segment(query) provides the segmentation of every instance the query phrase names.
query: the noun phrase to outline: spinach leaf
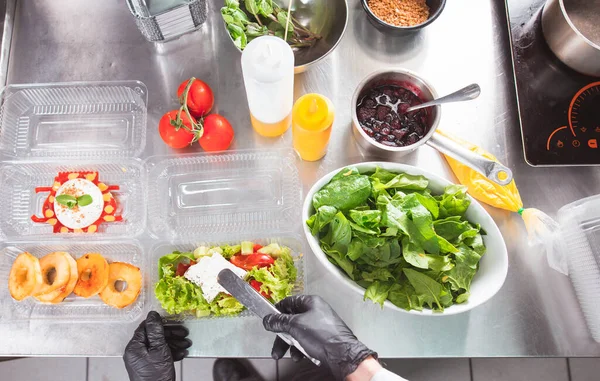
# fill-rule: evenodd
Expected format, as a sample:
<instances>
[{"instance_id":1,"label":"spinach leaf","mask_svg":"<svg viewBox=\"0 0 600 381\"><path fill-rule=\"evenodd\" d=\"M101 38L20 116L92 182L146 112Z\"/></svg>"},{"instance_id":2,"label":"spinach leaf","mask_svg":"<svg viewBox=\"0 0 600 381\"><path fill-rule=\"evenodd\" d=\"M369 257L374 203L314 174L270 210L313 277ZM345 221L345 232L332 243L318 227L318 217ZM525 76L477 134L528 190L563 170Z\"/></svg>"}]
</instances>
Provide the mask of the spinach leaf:
<instances>
[{"instance_id":1,"label":"spinach leaf","mask_svg":"<svg viewBox=\"0 0 600 381\"><path fill-rule=\"evenodd\" d=\"M327 255L330 262L339 267L353 280L355 279L354 274L355 265L352 261L348 259L338 250L332 248L327 244L322 242L321 246L326 255Z\"/></svg>"},{"instance_id":2,"label":"spinach leaf","mask_svg":"<svg viewBox=\"0 0 600 381\"><path fill-rule=\"evenodd\" d=\"M415 176L404 173L397 175L393 178L385 183L381 182L381 178L374 178L373 185L376 190L383 189L390 189L413 190L425 190L429 183L425 177L421 176Z\"/></svg>"},{"instance_id":3,"label":"spinach leaf","mask_svg":"<svg viewBox=\"0 0 600 381\"><path fill-rule=\"evenodd\" d=\"M257 15L259 12L259 7L256 0L245 0L245 6L248 11L249 12L254 15Z\"/></svg>"},{"instance_id":4,"label":"spinach leaf","mask_svg":"<svg viewBox=\"0 0 600 381\"><path fill-rule=\"evenodd\" d=\"M464 244L458 245L459 252L455 254L455 267L449 271L445 273L444 281L449 282L452 290L457 291L463 290L469 292L472 280L476 273L481 256L475 251Z\"/></svg>"},{"instance_id":5,"label":"spinach leaf","mask_svg":"<svg viewBox=\"0 0 600 381\"><path fill-rule=\"evenodd\" d=\"M395 305L406 310L419 310L419 311L423 309L422 304L419 300L417 296L416 292L412 286L408 282L404 282L400 284L394 284L390 289L388 293L388 300Z\"/></svg>"},{"instance_id":6,"label":"spinach leaf","mask_svg":"<svg viewBox=\"0 0 600 381\"><path fill-rule=\"evenodd\" d=\"M365 210L361 211L355 210L350 210L349 213L350 218L358 225L367 229L378 229L381 221L381 211L377 210Z\"/></svg>"},{"instance_id":7,"label":"spinach leaf","mask_svg":"<svg viewBox=\"0 0 600 381\"><path fill-rule=\"evenodd\" d=\"M342 170L335 175L332 179L332 181L335 180L341 179L346 177L356 175L360 175L360 173L356 167L349 167Z\"/></svg>"},{"instance_id":8,"label":"spinach leaf","mask_svg":"<svg viewBox=\"0 0 600 381\"><path fill-rule=\"evenodd\" d=\"M464 243L471 248L480 255L482 256L486 253L486 248L483 241L482 235L479 233L474 236L474 237L465 239Z\"/></svg>"},{"instance_id":9,"label":"spinach leaf","mask_svg":"<svg viewBox=\"0 0 600 381\"><path fill-rule=\"evenodd\" d=\"M453 268L454 264L450 260L449 256L445 256L432 254L426 254L423 249L416 244L411 242L406 236L402 241L402 250L404 259L410 264L418 268L425 269L430 269L438 272L443 271L447 271Z\"/></svg>"},{"instance_id":10,"label":"spinach leaf","mask_svg":"<svg viewBox=\"0 0 600 381\"><path fill-rule=\"evenodd\" d=\"M430 277L415 270L407 268L402 270L415 290L420 303L426 304L434 310L443 311L444 307L451 303L452 303L452 295L439 283Z\"/></svg>"},{"instance_id":11,"label":"spinach leaf","mask_svg":"<svg viewBox=\"0 0 600 381\"><path fill-rule=\"evenodd\" d=\"M332 221L338 212L336 208L326 205L324 205L319 208L315 214L310 217L307 221L307 225L311 228L311 233L314 235L318 234L321 231Z\"/></svg>"},{"instance_id":12,"label":"spinach leaf","mask_svg":"<svg viewBox=\"0 0 600 381\"><path fill-rule=\"evenodd\" d=\"M467 187L459 185L451 185L445 188L443 196L438 196L440 211L440 217L443 218L450 216L463 216L470 205L470 200L466 194L467 190Z\"/></svg>"},{"instance_id":13,"label":"spinach leaf","mask_svg":"<svg viewBox=\"0 0 600 381\"><path fill-rule=\"evenodd\" d=\"M376 267L383 268L399 263L403 260L400 246L397 240L389 240L383 245L375 248L371 248L363 244L361 249L363 254L360 257L360 261L368 265Z\"/></svg>"},{"instance_id":14,"label":"spinach leaf","mask_svg":"<svg viewBox=\"0 0 600 381\"><path fill-rule=\"evenodd\" d=\"M394 279L394 277L388 269L384 268L376 268L369 271L363 271L360 276L366 281L370 282L379 281L387 281L390 279Z\"/></svg>"},{"instance_id":15,"label":"spinach leaf","mask_svg":"<svg viewBox=\"0 0 600 381\"><path fill-rule=\"evenodd\" d=\"M385 282L375 281L366 289L363 300L369 299L376 303L380 304L383 307L384 302L388 297L389 292L392 286L391 284Z\"/></svg>"},{"instance_id":16,"label":"spinach leaf","mask_svg":"<svg viewBox=\"0 0 600 381\"><path fill-rule=\"evenodd\" d=\"M328 205L336 208L339 210L347 210L352 209L365 203L371 194L371 184L367 176L359 175L351 175L349 176L333 180L326 185L313 196L313 205L315 210L324 205Z\"/></svg>"},{"instance_id":17,"label":"spinach leaf","mask_svg":"<svg viewBox=\"0 0 600 381\"><path fill-rule=\"evenodd\" d=\"M321 240L329 245L329 246L345 255L347 252L348 246L352 239L352 231L349 222L342 212L338 212L332 220L330 224L330 228L328 234Z\"/></svg>"},{"instance_id":18,"label":"spinach leaf","mask_svg":"<svg viewBox=\"0 0 600 381\"><path fill-rule=\"evenodd\" d=\"M385 184L393 179L398 175L396 174L388 171L379 167L377 167L375 171L370 177L372 179L378 179L380 182Z\"/></svg>"}]
</instances>

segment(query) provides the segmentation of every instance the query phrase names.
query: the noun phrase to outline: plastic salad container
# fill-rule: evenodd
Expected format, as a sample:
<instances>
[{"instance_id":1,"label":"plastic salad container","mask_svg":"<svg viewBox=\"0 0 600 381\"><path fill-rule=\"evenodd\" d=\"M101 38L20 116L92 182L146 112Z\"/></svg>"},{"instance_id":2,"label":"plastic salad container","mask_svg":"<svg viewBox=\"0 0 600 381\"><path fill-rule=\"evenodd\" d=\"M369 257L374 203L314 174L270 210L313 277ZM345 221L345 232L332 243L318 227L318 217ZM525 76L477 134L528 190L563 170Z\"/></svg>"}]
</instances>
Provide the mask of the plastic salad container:
<instances>
[{"instance_id":1,"label":"plastic salad container","mask_svg":"<svg viewBox=\"0 0 600 381\"><path fill-rule=\"evenodd\" d=\"M581 307L591 334L595 341L600 342L600 305L598 301L600 294L600 195L591 197L580 200L562 207L558 212L558 232L554 232L546 239L550 265L556 270L568 275L574 287L578 301Z\"/></svg>"},{"instance_id":2,"label":"plastic salad container","mask_svg":"<svg viewBox=\"0 0 600 381\"><path fill-rule=\"evenodd\" d=\"M304 291L305 277L303 256L304 244L291 223L299 220L302 192L298 172L295 164L296 156L292 149L267 151L241 151L232 153L153 157L146 162L149 175L148 221L151 233L164 240L156 245L148 257L151 262L151 284L148 292L152 294L151 307L164 313L154 294L154 286L158 281L158 259L174 251L189 252L200 246L236 245L246 240L263 245L275 243L290 247L298 273L293 293L300 294ZM169 316L172 320L183 320L197 317L189 315ZM238 316L249 316L250 312L244 311Z\"/></svg>"},{"instance_id":3,"label":"plastic salad container","mask_svg":"<svg viewBox=\"0 0 600 381\"><path fill-rule=\"evenodd\" d=\"M44 320L78 322L113 322L117 321L130 322L138 319L144 310L145 300L145 291L143 287L136 301L132 304L122 309L118 309L107 305L96 295L86 299L72 294L59 304L44 304L31 297L21 301L17 301L12 298L7 287L9 274L14 260L21 252L28 252L38 258L55 251L65 251L69 253L76 259L87 253L94 252L101 253L109 263L116 261L126 262L142 269L143 279L147 277L145 257L141 246L135 241L118 241L96 242L71 241L67 242L37 241L13 242L3 243L0 247L0 283L4 286L0 287L0 322L20 320Z\"/></svg>"},{"instance_id":4,"label":"plastic salad container","mask_svg":"<svg viewBox=\"0 0 600 381\"><path fill-rule=\"evenodd\" d=\"M92 240L109 237L113 238L117 237L126 238L135 237L143 232L145 227L146 213L144 174L143 167L139 161L131 160L125 160L120 162L86 161L63 161L57 162L33 161L10 162L0 165L0 207L5 212L0 214L0 230L9 238L31 237L56 238L74 238L85 234L86 240ZM42 217L42 206L44 201L48 196L48 192L36 192L37 187L52 186L58 173L64 171L70 172L83 171L97 171L99 179L106 184L118 185L120 189L111 193L118 202L115 214L122 216L123 221L99 224L97 233L54 233L51 225L44 223L35 222L30 218L34 215Z\"/></svg>"}]
</instances>

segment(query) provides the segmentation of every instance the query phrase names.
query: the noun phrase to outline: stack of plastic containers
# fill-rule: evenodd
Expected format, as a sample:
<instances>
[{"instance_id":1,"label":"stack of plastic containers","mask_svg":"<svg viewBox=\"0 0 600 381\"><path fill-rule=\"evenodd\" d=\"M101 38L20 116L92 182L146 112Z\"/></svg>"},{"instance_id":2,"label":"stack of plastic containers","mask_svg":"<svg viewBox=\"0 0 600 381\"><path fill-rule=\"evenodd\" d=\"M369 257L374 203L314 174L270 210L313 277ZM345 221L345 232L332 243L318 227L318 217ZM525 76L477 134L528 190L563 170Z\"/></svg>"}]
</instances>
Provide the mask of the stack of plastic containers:
<instances>
[{"instance_id":1,"label":"stack of plastic containers","mask_svg":"<svg viewBox=\"0 0 600 381\"><path fill-rule=\"evenodd\" d=\"M253 241L260 244L277 243L291 247L298 272L294 293L302 293L305 281L302 240L297 234L302 192L293 150L253 151L237 151L213 154L154 156L142 161L146 139L147 89L140 81L18 85L7 86L0 98L0 268L0 322L39 319L73 322L101 321L108 322L139 320L150 308L163 312L152 291L158 279L158 258L174 251L192 251L200 245L238 244L242 241ZM31 297L18 303L11 296L7 287L9 272L16 256L26 251L39 258L53 251L68 251L75 259L88 252L98 252L108 260L131 263L141 269L144 287L137 301L123 310L105 305L98 297L84 298L72 295L59 304L44 304ZM58 172L77 172L96 171L104 183L119 186L119 190L111 192L118 203L118 212L124 221L100 224L96 233L54 233L51 225L32 221L31 215L41 216L42 206L49 193L36 192L36 187L51 187Z\"/></svg>"},{"instance_id":2,"label":"stack of plastic containers","mask_svg":"<svg viewBox=\"0 0 600 381\"><path fill-rule=\"evenodd\" d=\"M1 95L0 152L3 160L0 167L0 230L3 240L0 250L0 321L35 319L78 321L131 321L140 317L145 307L146 293L144 289L133 304L123 309L116 309L105 304L96 296L86 299L72 295L59 304L43 304L32 298L19 302L12 299L7 288L9 272L15 257L26 250L38 258L55 251L67 251L75 258L89 252L99 252L109 261L122 261L138 266L146 276L146 262L142 247L134 238L144 232L146 221L145 171L141 162L135 159L143 151L146 141L147 90L143 83L134 81L116 82L14 85L6 87ZM32 222L31 215L41 216L42 205L48 193L36 193L35 187L52 186L55 178L61 171L97 171L103 182L119 185L120 190L112 192L119 206L116 212L123 216L123 222L99 225L97 233L53 233L52 225Z\"/></svg>"}]
</instances>

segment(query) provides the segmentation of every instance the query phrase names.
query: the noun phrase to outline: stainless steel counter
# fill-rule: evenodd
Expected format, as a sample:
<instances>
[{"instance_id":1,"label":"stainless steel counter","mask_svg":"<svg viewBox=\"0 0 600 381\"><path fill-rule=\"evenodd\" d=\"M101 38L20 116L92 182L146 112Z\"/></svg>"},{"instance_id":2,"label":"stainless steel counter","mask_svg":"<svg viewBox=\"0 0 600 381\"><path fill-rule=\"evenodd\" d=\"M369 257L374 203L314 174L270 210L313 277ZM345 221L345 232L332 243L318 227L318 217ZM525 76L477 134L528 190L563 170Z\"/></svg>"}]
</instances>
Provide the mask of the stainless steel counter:
<instances>
[{"instance_id":1,"label":"stainless steel counter","mask_svg":"<svg viewBox=\"0 0 600 381\"><path fill-rule=\"evenodd\" d=\"M524 162L517 115L504 3L498 0L451 0L439 19L417 36L402 38L388 37L375 30L368 22L358 0L350 0L350 19L346 35L336 51L319 65L296 77L296 95L315 91L330 97L338 109L329 154L319 163L298 163L305 191L322 175L342 165L377 158L362 156L350 131L350 100L355 86L367 74L383 67L400 66L417 71L432 82L441 95L473 82L480 83L483 93L475 102L444 106L440 127L486 147L512 168L525 204L553 214L564 204L600 191L600 168L531 168ZM149 91L148 143L144 157L169 152L155 131L160 115L177 105L175 90L181 81L193 75L210 83L217 97L217 111L227 116L236 128L236 142L232 149L251 148L268 149L291 146L291 132L274 141L256 136L250 126L239 61L240 54L228 40L219 16L220 0L211 5L209 21L198 31L161 46L145 42L122 0L87 1L69 0L17 0L6 82L19 83L132 79L144 81ZM549 270L540 251L527 245L525 228L518 215L488 208L504 235L509 250L510 270L505 286L492 300L469 313L456 316L418 317L380 309L330 279L311 254L307 252L308 291L322 295L340 314L360 338L383 357L533 356L600 356L600 345L591 340L568 278ZM137 324L119 326L108 324L53 324L38 322L0 324L0 355L120 355ZM194 343L191 356L226 356L269 357L273 335L264 332L258 319L247 318L234 320L210 320L188 323ZM402 160L454 179L440 154L426 146ZM147 250L155 243L146 234L142 239Z\"/></svg>"}]
</instances>

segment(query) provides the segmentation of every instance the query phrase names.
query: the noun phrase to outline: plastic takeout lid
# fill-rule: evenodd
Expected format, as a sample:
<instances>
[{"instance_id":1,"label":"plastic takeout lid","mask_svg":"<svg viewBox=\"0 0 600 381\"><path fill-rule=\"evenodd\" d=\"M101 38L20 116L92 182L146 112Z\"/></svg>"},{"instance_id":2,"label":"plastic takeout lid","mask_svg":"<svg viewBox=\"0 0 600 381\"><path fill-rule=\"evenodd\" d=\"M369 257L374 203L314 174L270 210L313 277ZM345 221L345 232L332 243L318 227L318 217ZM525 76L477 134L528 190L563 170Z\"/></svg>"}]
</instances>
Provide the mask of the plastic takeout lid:
<instances>
[{"instance_id":1,"label":"plastic takeout lid","mask_svg":"<svg viewBox=\"0 0 600 381\"><path fill-rule=\"evenodd\" d=\"M59 158L80 159L133 158L140 156L146 144L147 96L147 87L140 81L111 81L109 82L81 82L7 85L0 94L0 153L15 159L55 159Z\"/></svg>"},{"instance_id":2,"label":"plastic takeout lid","mask_svg":"<svg viewBox=\"0 0 600 381\"><path fill-rule=\"evenodd\" d=\"M291 226L299 221L302 196L302 189L297 168L295 167L296 156L293 150L252 150L211 154L199 154L172 156L154 156L145 161L148 172L148 225L152 233L159 238L185 238L204 239L211 234L226 232L257 234L268 232L272 234L293 230Z\"/></svg>"}]
</instances>

